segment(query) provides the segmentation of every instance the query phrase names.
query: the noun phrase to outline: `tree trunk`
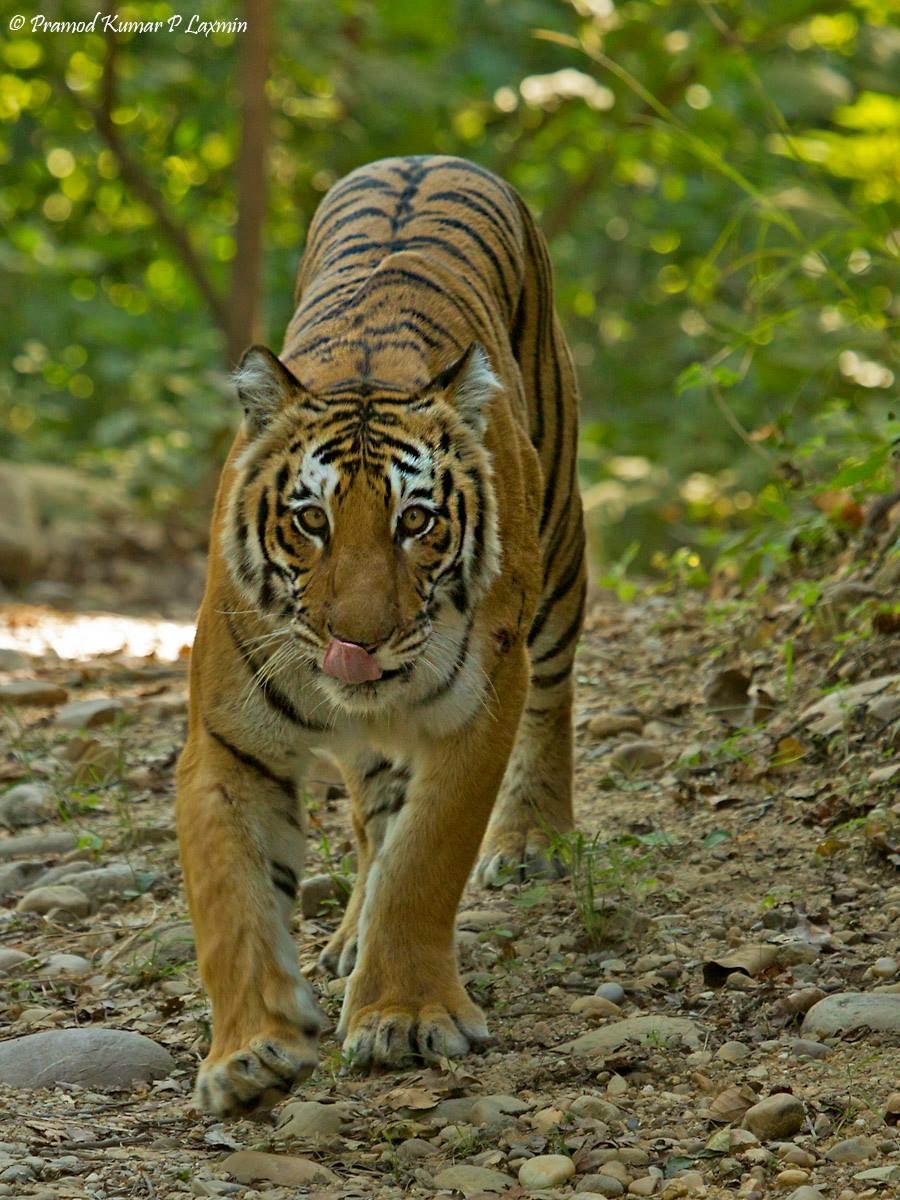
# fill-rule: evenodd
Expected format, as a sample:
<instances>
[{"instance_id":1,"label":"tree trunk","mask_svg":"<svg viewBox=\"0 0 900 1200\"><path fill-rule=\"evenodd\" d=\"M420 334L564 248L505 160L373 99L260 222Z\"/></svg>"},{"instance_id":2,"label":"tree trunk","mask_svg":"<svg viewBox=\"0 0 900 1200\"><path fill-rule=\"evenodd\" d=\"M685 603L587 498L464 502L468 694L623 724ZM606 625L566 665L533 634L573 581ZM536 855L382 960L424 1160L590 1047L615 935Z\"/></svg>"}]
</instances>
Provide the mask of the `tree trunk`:
<instances>
[{"instance_id":1,"label":"tree trunk","mask_svg":"<svg viewBox=\"0 0 900 1200\"><path fill-rule=\"evenodd\" d=\"M229 368L236 365L245 348L261 337L262 246L267 194L267 157L270 128L270 117L266 92L272 45L272 0L244 0L242 12L249 28L240 38L239 88L241 100L241 141L236 171L237 210L236 251L227 301L226 352Z\"/></svg>"}]
</instances>

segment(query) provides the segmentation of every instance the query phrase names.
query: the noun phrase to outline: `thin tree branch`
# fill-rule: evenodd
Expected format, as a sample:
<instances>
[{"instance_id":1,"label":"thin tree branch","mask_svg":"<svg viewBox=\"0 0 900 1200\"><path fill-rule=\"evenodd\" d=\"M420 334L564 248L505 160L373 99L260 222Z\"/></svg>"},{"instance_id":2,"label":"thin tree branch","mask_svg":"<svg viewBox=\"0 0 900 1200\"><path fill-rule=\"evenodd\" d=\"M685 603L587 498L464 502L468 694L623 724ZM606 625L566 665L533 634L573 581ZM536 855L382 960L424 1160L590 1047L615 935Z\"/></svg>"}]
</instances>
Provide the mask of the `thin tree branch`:
<instances>
[{"instance_id":1,"label":"thin tree branch","mask_svg":"<svg viewBox=\"0 0 900 1200\"><path fill-rule=\"evenodd\" d=\"M240 73L240 90L242 99L241 140L236 171L237 205L236 252L232 273L226 334L229 365L234 366L248 344L259 339L260 307L262 284L262 247L267 195L266 180L266 165L270 128L269 107L265 89L272 46L272 0L244 0L244 13L248 28L241 42Z\"/></svg>"},{"instance_id":2,"label":"thin tree branch","mask_svg":"<svg viewBox=\"0 0 900 1200\"><path fill-rule=\"evenodd\" d=\"M110 29L106 31L106 54L103 66L99 106L90 105L70 88L70 94L77 104L91 116L96 130L115 158L121 177L135 196L153 212L162 233L179 256L184 267L205 301L215 324L227 337L228 322L225 302L215 289L202 261L194 249L185 230L179 225L170 212L163 197L157 190L138 162L130 155L112 118L116 102L116 62L118 47L114 31Z\"/></svg>"}]
</instances>

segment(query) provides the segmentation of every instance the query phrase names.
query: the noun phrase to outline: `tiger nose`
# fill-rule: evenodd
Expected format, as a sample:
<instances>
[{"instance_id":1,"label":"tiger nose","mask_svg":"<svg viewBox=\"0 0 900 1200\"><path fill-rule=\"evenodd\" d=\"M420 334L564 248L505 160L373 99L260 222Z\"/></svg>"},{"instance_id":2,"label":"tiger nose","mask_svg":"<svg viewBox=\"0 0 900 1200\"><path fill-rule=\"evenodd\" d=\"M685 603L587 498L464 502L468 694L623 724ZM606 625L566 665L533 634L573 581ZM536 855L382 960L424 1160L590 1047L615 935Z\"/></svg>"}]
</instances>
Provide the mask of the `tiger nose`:
<instances>
[{"instance_id":1,"label":"tiger nose","mask_svg":"<svg viewBox=\"0 0 900 1200\"><path fill-rule=\"evenodd\" d=\"M334 623L330 622L325 626L329 639L364 651L370 654L374 653L389 640L392 630L372 640L368 640L347 629L336 629Z\"/></svg>"}]
</instances>

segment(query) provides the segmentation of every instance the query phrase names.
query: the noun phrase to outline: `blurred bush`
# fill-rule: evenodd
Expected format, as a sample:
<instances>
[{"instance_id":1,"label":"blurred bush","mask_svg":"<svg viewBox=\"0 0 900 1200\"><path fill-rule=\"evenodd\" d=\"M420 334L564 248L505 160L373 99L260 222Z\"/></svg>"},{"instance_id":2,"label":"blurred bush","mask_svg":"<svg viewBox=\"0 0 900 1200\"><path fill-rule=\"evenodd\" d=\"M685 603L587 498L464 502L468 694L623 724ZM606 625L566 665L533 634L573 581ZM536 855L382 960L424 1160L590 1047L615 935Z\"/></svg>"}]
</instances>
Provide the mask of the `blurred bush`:
<instances>
[{"instance_id":1,"label":"blurred bush","mask_svg":"<svg viewBox=\"0 0 900 1200\"><path fill-rule=\"evenodd\" d=\"M386 154L436 151L465 155L502 173L523 192L550 237L561 306L583 387L583 480L599 553L614 561L629 551L639 566L694 571L722 553L741 557L741 571L771 570L799 524L837 527L818 495L886 492L897 486L890 413L896 402L900 170L900 32L894 0L678 2L674 0L455 0L309 0L301 6L281 4L268 90L272 111L271 187L266 235L266 331L276 346L291 309L292 283L307 224L323 192L348 169ZM0 370L0 455L68 463L118 477L150 507L188 512L237 418L225 384L223 342L182 260L97 136L90 112L101 84L105 40L99 35L30 35L26 29L0 48L0 218L8 237L0 248L3 361ZM119 36L118 97L111 118L221 291L235 250L235 161L241 128L232 93L240 34ZM120 6L122 17L166 19L174 7L156 2ZM203 17L231 19L234 9L219 1Z\"/></svg>"}]
</instances>

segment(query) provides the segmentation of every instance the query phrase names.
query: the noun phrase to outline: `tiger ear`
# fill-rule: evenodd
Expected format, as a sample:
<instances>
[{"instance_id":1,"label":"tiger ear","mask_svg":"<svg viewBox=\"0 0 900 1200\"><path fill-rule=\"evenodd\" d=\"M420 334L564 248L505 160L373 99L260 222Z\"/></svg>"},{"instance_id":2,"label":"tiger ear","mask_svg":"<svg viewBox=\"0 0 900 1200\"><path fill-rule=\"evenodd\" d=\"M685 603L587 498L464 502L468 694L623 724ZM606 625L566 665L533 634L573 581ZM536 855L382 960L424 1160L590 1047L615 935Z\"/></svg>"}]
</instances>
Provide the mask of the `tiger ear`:
<instances>
[{"instance_id":1,"label":"tiger ear","mask_svg":"<svg viewBox=\"0 0 900 1200\"><path fill-rule=\"evenodd\" d=\"M485 410L487 403L500 388L501 384L491 367L490 361L483 347L477 342L471 344L461 357L434 378L429 386L428 391L444 393L471 429L478 434L483 434L487 422Z\"/></svg>"},{"instance_id":2,"label":"tiger ear","mask_svg":"<svg viewBox=\"0 0 900 1200\"><path fill-rule=\"evenodd\" d=\"M304 390L301 384L270 350L260 345L253 345L246 351L233 375L233 379L242 405L249 430L255 437L263 432L277 412L281 410L291 398Z\"/></svg>"}]
</instances>

